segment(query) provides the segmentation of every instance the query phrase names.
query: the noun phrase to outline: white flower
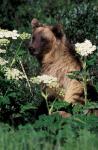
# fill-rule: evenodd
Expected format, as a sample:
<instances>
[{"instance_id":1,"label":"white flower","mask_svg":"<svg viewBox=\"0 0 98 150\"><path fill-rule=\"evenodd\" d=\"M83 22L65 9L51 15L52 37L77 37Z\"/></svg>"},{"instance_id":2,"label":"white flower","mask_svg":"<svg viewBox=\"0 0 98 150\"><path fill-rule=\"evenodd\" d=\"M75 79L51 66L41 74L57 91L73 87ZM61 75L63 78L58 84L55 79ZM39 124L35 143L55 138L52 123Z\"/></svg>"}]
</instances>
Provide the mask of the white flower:
<instances>
[{"instance_id":1,"label":"white flower","mask_svg":"<svg viewBox=\"0 0 98 150\"><path fill-rule=\"evenodd\" d=\"M40 75L42 76L38 76L36 77L40 80L39 81L44 83L49 84L53 82L57 82L57 78L53 77L54 76L44 75Z\"/></svg>"},{"instance_id":2,"label":"white flower","mask_svg":"<svg viewBox=\"0 0 98 150\"><path fill-rule=\"evenodd\" d=\"M31 81L33 83L39 84L43 83L42 86L43 84L47 86L45 87L48 87L53 90L55 90L55 93L56 91L59 95L60 96L64 96L65 94L64 90L65 91L63 88L61 88L57 80L57 78L49 75L43 74L43 75L31 78L30 82Z\"/></svg>"},{"instance_id":3,"label":"white flower","mask_svg":"<svg viewBox=\"0 0 98 150\"><path fill-rule=\"evenodd\" d=\"M16 38L20 37L20 39L25 40L26 39L30 39L31 35L31 34L24 32L21 34L19 34L17 30L9 31L10 30L5 30L0 28L0 36L1 40L3 38L7 38L18 39Z\"/></svg>"},{"instance_id":4,"label":"white flower","mask_svg":"<svg viewBox=\"0 0 98 150\"><path fill-rule=\"evenodd\" d=\"M20 36L17 31L18 30L13 30L11 36L12 34L12 39L16 39Z\"/></svg>"},{"instance_id":5,"label":"white flower","mask_svg":"<svg viewBox=\"0 0 98 150\"><path fill-rule=\"evenodd\" d=\"M16 36L12 36L12 39L17 39L17 37Z\"/></svg>"},{"instance_id":6,"label":"white flower","mask_svg":"<svg viewBox=\"0 0 98 150\"><path fill-rule=\"evenodd\" d=\"M5 75L7 78L8 79L16 79L17 80L25 78L22 72L15 68L6 68L5 71Z\"/></svg>"},{"instance_id":7,"label":"white flower","mask_svg":"<svg viewBox=\"0 0 98 150\"><path fill-rule=\"evenodd\" d=\"M92 45L91 41L90 41L86 39L83 43L77 43L75 44L75 48L76 52L82 56L88 56L88 55L93 53L96 49L96 46L94 45Z\"/></svg>"},{"instance_id":8,"label":"white flower","mask_svg":"<svg viewBox=\"0 0 98 150\"><path fill-rule=\"evenodd\" d=\"M31 35L31 34L24 32L20 34L20 38L23 40L30 39Z\"/></svg>"},{"instance_id":9,"label":"white flower","mask_svg":"<svg viewBox=\"0 0 98 150\"><path fill-rule=\"evenodd\" d=\"M7 46L10 42L11 41L5 38L3 39L4 38L0 39L0 46Z\"/></svg>"},{"instance_id":10,"label":"white flower","mask_svg":"<svg viewBox=\"0 0 98 150\"><path fill-rule=\"evenodd\" d=\"M13 30L13 33L17 33L18 31L17 30Z\"/></svg>"},{"instance_id":11,"label":"white flower","mask_svg":"<svg viewBox=\"0 0 98 150\"><path fill-rule=\"evenodd\" d=\"M0 65L5 65L9 62L4 59L0 57Z\"/></svg>"},{"instance_id":12,"label":"white flower","mask_svg":"<svg viewBox=\"0 0 98 150\"><path fill-rule=\"evenodd\" d=\"M6 50L4 49L0 49L0 53L6 53Z\"/></svg>"},{"instance_id":13,"label":"white flower","mask_svg":"<svg viewBox=\"0 0 98 150\"><path fill-rule=\"evenodd\" d=\"M6 39L7 38L11 37L11 32L10 31L6 31L6 29L3 33L3 35Z\"/></svg>"},{"instance_id":14,"label":"white flower","mask_svg":"<svg viewBox=\"0 0 98 150\"><path fill-rule=\"evenodd\" d=\"M32 78L32 82L35 83L39 84L43 83L50 87L57 87L58 85L57 78L55 77L44 74L44 75L39 76Z\"/></svg>"},{"instance_id":15,"label":"white flower","mask_svg":"<svg viewBox=\"0 0 98 150\"><path fill-rule=\"evenodd\" d=\"M9 38L16 39L21 35L19 35L17 30L10 31L2 29L0 29L0 38Z\"/></svg>"},{"instance_id":16,"label":"white flower","mask_svg":"<svg viewBox=\"0 0 98 150\"><path fill-rule=\"evenodd\" d=\"M4 36L2 32L0 30L0 38L3 38Z\"/></svg>"}]
</instances>

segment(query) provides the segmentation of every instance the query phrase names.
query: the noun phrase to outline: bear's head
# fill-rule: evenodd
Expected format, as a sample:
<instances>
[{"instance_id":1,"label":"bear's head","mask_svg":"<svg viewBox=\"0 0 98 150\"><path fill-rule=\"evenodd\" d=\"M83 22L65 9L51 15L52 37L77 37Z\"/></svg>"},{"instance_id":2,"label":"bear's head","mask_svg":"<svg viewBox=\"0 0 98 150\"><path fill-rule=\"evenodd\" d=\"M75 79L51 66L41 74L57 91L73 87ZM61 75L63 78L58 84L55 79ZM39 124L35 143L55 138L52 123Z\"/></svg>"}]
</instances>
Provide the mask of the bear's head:
<instances>
[{"instance_id":1,"label":"bear's head","mask_svg":"<svg viewBox=\"0 0 98 150\"><path fill-rule=\"evenodd\" d=\"M52 52L52 50L55 44L56 45L60 40L61 42L63 38L64 41L65 37L64 33L61 26L62 25L49 26L42 24L36 19L33 19L31 23L33 29L31 39L29 45L29 50L31 54L32 55L36 56L38 58L42 58L43 56L44 55L50 52L51 50Z\"/></svg>"}]
</instances>

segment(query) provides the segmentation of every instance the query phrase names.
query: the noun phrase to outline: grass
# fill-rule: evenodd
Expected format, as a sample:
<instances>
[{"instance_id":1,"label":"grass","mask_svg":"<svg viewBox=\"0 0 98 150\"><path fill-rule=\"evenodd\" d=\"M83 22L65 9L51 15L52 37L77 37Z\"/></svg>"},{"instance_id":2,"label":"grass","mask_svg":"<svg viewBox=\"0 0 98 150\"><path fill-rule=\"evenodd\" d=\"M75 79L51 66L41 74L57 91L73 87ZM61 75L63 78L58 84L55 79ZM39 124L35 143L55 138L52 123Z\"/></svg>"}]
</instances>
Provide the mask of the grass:
<instances>
[{"instance_id":1,"label":"grass","mask_svg":"<svg viewBox=\"0 0 98 150\"><path fill-rule=\"evenodd\" d=\"M98 148L98 122L98 118L93 116L86 117L82 116L78 116L65 119L57 115L52 115L54 116L42 116L32 125L29 124L24 126L19 126L18 130L17 128L16 130L9 126L4 124L0 124L0 136L1 134L0 143L0 150L56 150L82 150L97 150ZM59 125L58 123L59 121Z\"/></svg>"}]
</instances>

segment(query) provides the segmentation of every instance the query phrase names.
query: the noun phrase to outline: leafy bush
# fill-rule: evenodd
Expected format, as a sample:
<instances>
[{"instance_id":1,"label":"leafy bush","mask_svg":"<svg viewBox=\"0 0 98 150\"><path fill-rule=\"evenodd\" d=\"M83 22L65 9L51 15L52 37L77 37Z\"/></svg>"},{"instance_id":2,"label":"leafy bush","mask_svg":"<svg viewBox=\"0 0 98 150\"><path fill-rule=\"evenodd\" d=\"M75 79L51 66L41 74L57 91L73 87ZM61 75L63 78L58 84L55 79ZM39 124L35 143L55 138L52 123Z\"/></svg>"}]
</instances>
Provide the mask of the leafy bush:
<instances>
[{"instance_id":1,"label":"leafy bush","mask_svg":"<svg viewBox=\"0 0 98 150\"><path fill-rule=\"evenodd\" d=\"M25 30L29 31L30 27L30 23L32 19L33 18L37 18L42 21L40 22L51 24L61 23L64 25L64 29L66 34L69 38L70 40L75 42L80 41L84 41L85 37L86 38L92 41L96 42L98 34L98 19L97 21L98 13L98 3L96 0L94 1L89 1L87 0L83 1L63 0L62 1L58 0L55 4L55 0L46 0L48 1L41 0L35 1L30 0L30 1L23 0L19 1L20 0L10 1L7 0L5 1L2 0L0 7L0 14L2 14L0 17L1 22L0 25L1 27L6 28L12 29L16 28L20 30ZM6 11L4 11L4 8L6 8Z\"/></svg>"},{"instance_id":2,"label":"leafy bush","mask_svg":"<svg viewBox=\"0 0 98 150\"><path fill-rule=\"evenodd\" d=\"M29 35L25 33L19 35L21 36L17 38L16 35L18 36L17 32L15 31L0 30L1 36L5 36L1 38L0 39L0 55L1 53L0 62L0 121L10 123L8 124L17 126L19 124L23 124L29 122L33 122L37 116L36 114L36 110L40 103L41 99L40 92L38 87L33 85L30 83L28 78L36 74L35 71L37 72L37 68L38 66L36 62L34 59L29 57L29 54L26 49L25 45L25 41ZM29 74L28 76L27 78L27 74ZM28 58L27 55L27 53L28 54ZM35 69L32 68L34 67Z\"/></svg>"}]
</instances>

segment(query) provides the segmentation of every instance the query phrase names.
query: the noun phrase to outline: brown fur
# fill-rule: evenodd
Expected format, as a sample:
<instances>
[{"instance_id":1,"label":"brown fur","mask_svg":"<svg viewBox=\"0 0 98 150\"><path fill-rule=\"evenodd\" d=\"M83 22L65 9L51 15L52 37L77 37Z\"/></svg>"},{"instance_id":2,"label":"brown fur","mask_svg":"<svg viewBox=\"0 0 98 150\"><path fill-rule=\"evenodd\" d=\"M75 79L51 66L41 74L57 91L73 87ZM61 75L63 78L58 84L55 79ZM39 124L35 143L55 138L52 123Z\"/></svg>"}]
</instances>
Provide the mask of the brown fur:
<instances>
[{"instance_id":1,"label":"brown fur","mask_svg":"<svg viewBox=\"0 0 98 150\"><path fill-rule=\"evenodd\" d=\"M65 93L63 99L68 102L71 103L83 102L83 96L82 98L83 91L83 87L82 83L74 79L71 79L67 76L66 75L71 72L73 71L77 71L81 70L81 65L80 61L76 58L75 54L70 44L68 43L64 34L61 27L59 26L53 26L55 27L43 25L38 22L39 21L33 20L32 21L32 25L34 29L33 28L32 38L30 42L30 46L29 47L31 54L36 56L39 61L41 65L41 74L53 75L51 76L56 77L61 87L64 89ZM49 92L54 96L56 95L53 92ZM51 97L51 94L50 95Z\"/></svg>"}]
</instances>

